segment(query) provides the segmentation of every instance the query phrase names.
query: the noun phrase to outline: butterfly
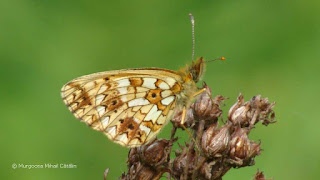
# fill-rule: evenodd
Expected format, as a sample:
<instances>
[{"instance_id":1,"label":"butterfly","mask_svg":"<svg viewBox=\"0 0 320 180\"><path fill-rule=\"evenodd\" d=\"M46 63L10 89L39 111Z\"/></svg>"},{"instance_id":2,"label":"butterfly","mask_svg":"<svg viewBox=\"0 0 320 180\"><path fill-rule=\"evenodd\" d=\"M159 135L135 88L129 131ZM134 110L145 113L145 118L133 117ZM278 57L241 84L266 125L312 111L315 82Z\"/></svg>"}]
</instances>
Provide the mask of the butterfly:
<instances>
[{"instance_id":1,"label":"butterfly","mask_svg":"<svg viewBox=\"0 0 320 180\"><path fill-rule=\"evenodd\" d=\"M127 69L103 72L82 76L71 81L64 85L61 90L61 94L63 101L76 118L84 122L93 129L103 132L110 140L123 146L131 148L140 146L149 142L156 137L156 136L170 120L173 114L178 111L184 110L189 107L195 96L201 92L196 85L204 73L205 65L203 58L199 58L190 65L175 71L158 68L149 68Z\"/></svg>"}]
</instances>

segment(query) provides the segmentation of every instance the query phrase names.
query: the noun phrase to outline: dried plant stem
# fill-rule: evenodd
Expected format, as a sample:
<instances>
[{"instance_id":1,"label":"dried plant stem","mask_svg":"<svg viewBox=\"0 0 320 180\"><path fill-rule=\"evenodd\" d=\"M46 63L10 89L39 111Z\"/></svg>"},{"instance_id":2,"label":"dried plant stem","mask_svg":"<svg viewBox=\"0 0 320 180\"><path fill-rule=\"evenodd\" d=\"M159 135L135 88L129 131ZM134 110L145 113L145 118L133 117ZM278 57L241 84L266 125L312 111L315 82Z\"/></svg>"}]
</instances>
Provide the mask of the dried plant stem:
<instances>
[{"instance_id":1,"label":"dried plant stem","mask_svg":"<svg viewBox=\"0 0 320 180\"><path fill-rule=\"evenodd\" d=\"M128 161L128 173L121 176L121 180L153 180L160 179L165 172L168 180L174 179L177 180L221 180L224 175L233 167L239 168L254 165L254 157L261 154L260 144L249 139L250 130L260 121L264 126L274 122L275 115L272 109L276 103L269 103L267 98L262 99L260 95L254 97L248 102L244 102L243 95L239 95L236 103L232 106L228 112L228 118L220 128L218 125L218 119L222 120L222 111L219 107L225 98L219 95L212 99L210 87L204 86L205 91L197 99L195 103L191 105L190 109L186 109L184 113L178 112L172 120L173 126L169 140L163 139L157 139L145 145L138 148L134 148L130 150ZM180 148L176 150L174 159L170 160L170 156L173 144L178 139L175 135L178 128L185 130L191 138L184 146L177 143ZM263 173L258 171L254 180L265 180ZM181 125L181 113L185 121ZM106 170L105 179L107 174Z\"/></svg>"},{"instance_id":2,"label":"dried plant stem","mask_svg":"<svg viewBox=\"0 0 320 180\"><path fill-rule=\"evenodd\" d=\"M194 162L194 166L192 174L192 180L195 180L197 178L198 172L203 163L205 162L206 158L203 156L201 155L203 154L202 151L198 151L197 154L198 157L201 157L199 158L195 158ZM202 136L205 123L205 121L204 120L200 120L199 123L198 128L196 133L193 134L196 135L196 141L198 144L201 140L201 138Z\"/></svg>"}]
</instances>

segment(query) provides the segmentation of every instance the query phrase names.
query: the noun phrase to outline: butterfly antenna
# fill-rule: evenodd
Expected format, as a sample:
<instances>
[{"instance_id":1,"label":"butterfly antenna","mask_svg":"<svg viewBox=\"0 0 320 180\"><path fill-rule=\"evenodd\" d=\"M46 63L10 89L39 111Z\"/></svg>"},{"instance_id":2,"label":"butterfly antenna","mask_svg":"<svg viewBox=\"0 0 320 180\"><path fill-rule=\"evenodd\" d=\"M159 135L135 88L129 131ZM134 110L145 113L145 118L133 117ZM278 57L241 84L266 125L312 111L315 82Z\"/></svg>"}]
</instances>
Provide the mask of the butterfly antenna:
<instances>
[{"instance_id":1,"label":"butterfly antenna","mask_svg":"<svg viewBox=\"0 0 320 180\"><path fill-rule=\"evenodd\" d=\"M189 15L192 27L192 60L194 60L195 52L195 35L194 26L195 22L194 24L194 18L192 14L190 12Z\"/></svg>"},{"instance_id":2,"label":"butterfly antenna","mask_svg":"<svg viewBox=\"0 0 320 180\"><path fill-rule=\"evenodd\" d=\"M204 62L206 63L214 61L219 60L225 61L227 59L223 56L215 59L214 59L206 61Z\"/></svg>"}]
</instances>

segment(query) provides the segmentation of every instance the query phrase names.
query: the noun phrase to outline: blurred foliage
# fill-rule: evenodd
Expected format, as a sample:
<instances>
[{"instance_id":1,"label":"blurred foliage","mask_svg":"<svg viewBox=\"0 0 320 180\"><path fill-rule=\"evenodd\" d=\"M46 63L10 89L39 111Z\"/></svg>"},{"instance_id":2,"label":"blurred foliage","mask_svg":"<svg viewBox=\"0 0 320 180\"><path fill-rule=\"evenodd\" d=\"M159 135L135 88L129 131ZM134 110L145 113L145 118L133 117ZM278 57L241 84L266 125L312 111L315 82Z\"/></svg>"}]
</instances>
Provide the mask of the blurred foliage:
<instances>
[{"instance_id":1,"label":"blurred foliage","mask_svg":"<svg viewBox=\"0 0 320 180\"><path fill-rule=\"evenodd\" d=\"M315 0L303 1L260 1L254 0L234 1L210 0L196 1L171 0L151 1L144 0L132 1L124 1L80 0L76 1L2 0L0 4L0 52L1 104L2 124L0 128L1 136L1 166L0 179L102 179L104 170L110 168L109 179L117 179L126 168L127 149L111 142L102 134L92 130L74 118L64 105L60 97L60 89L64 83L78 76L96 72L126 68L147 67L160 67L174 70L191 62L191 29L188 13L193 13L196 21L196 55L211 59L221 56L228 57L226 62L216 62L208 64L204 80L213 90L214 95L221 94L230 98L226 103L225 111L235 102L238 95L241 91L247 100L258 94L277 102L275 109L278 122L268 128L260 127L252 132L254 140L262 139L263 154L255 159L257 165L239 170L232 170L225 176L225 180L238 179L252 179L258 168L264 172L266 176L278 179L315 179L320 168L319 119L317 112L320 104L320 70L320 31L319 14L320 2ZM11 169L12 163L36 164L51 163L72 163L77 165L77 169ZM166 127L159 137L168 137L170 127ZM189 138L183 131L179 136L183 139Z\"/></svg>"}]
</instances>

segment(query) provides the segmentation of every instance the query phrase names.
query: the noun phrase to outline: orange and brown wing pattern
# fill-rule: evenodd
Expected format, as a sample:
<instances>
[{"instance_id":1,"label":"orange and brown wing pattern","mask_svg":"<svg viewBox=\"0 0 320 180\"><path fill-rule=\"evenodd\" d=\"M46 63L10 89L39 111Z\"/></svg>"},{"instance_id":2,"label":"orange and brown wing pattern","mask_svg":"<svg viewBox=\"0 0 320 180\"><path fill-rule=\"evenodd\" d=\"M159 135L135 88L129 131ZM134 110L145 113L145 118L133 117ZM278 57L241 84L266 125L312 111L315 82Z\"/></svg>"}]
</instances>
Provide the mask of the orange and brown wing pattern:
<instances>
[{"instance_id":1,"label":"orange and brown wing pattern","mask_svg":"<svg viewBox=\"0 0 320 180\"><path fill-rule=\"evenodd\" d=\"M78 78L64 85L61 92L63 100L75 117L83 121L94 129L105 133L111 140L124 146L131 147L139 146L149 141L157 135L173 113L176 105L176 99L181 91L180 76L173 72L168 70L158 69L135 69L131 70L127 70L113 71L89 75Z\"/></svg>"}]
</instances>

